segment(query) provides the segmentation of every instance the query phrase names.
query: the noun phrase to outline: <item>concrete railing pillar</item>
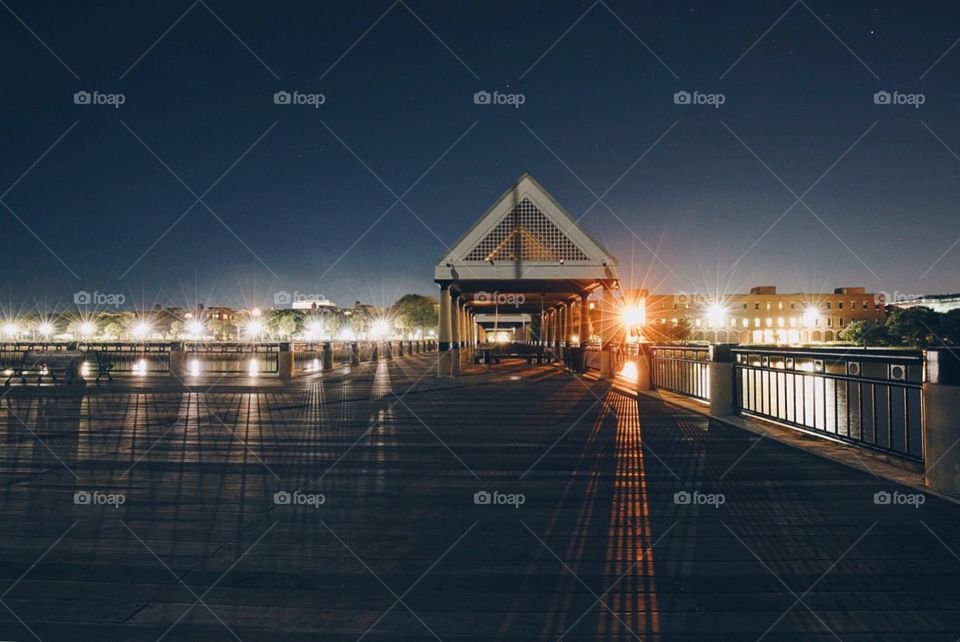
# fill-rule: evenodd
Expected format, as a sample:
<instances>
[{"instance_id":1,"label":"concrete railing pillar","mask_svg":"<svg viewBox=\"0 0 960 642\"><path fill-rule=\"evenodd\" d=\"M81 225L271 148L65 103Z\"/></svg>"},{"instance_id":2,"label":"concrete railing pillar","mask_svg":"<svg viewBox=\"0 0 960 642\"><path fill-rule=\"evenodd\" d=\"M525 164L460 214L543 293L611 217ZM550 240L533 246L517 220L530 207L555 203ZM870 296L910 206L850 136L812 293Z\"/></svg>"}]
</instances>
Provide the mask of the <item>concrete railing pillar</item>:
<instances>
[{"instance_id":1,"label":"concrete railing pillar","mask_svg":"<svg viewBox=\"0 0 960 642\"><path fill-rule=\"evenodd\" d=\"M351 358L350 362L352 366L356 366L360 365L360 359L359 346L357 342L353 342L350 344L351 354Z\"/></svg>"},{"instance_id":2,"label":"concrete railing pillar","mask_svg":"<svg viewBox=\"0 0 960 642\"><path fill-rule=\"evenodd\" d=\"M600 329L601 343L600 366L600 379L608 379L614 375L613 370L611 343L613 339L613 325L616 321L613 317L614 304L613 295L613 291L608 284L603 284L602 301L600 307Z\"/></svg>"},{"instance_id":3,"label":"concrete railing pillar","mask_svg":"<svg viewBox=\"0 0 960 642\"><path fill-rule=\"evenodd\" d=\"M295 355L289 343L281 343L279 347L278 358L278 375L281 380L286 383L291 381L294 375Z\"/></svg>"},{"instance_id":4,"label":"concrete railing pillar","mask_svg":"<svg viewBox=\"0 0 960 642\"><path fill-rule=\"evenodd\" d=\"M333 369L333 348L331 342L323 342L322 366L322 370L328 371Z\"/></svg>"},{"instance_id":5,"label":"concrete railing pillar","mask_svg":"<svg viewBox=\"0 0 960 642\"><path fill-rule=\"evenodd\" d=\"M924 465L924 483L934 490L960 499L960 424L957 419L960 415L960 360L948 350L929 350L925 352L926 375L923 390L924 419L923 423Z\"/></svg>"},{"instance_id":6,"label":"concrete railing pillar","mask_svg":"<svg viewBox=\"0 0 960 642\"><path fill-rule=\"evenodd\" d=\"M187 354L182 343L174 343L170 345L169 360L169 370L171 375L182 381L188 376L187 358Z\"/></svg>"},{"instance_id":7,"label":"concrete railing pillar","mask_svg":"<svg viewBox=\"0 0 960 642\"><path fill-rule=\"evenodd\" d=\"M736 414L737 410L734 395L734 371L733 356L731 350L736 344L715 344L710 346L708 370L710 414L719 416Z\"/></svg>"},{"instance_id":8,"label":"concrete railing pillar","mask_svg":"<svg viewBox=\"0 0 960 642\"><path fill-rule=\"evenodd\" d=\"M653 389L651 374L651 369L652 359L648 349L644 344L639 344L639 352L636 358L637 381L634 388L638 391L648 391Z\"/></svg>"}]
</instances>

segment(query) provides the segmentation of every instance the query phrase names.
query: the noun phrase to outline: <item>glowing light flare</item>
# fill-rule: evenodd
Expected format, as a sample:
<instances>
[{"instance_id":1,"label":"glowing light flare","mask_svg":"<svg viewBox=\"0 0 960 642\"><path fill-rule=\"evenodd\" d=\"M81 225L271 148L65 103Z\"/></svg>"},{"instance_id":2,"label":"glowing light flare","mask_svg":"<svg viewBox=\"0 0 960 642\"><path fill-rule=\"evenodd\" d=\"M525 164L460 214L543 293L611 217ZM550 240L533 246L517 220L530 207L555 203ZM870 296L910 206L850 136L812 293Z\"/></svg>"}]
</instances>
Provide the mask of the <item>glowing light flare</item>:
<instances>
[{"instance_id":1,"label":"glowing light flare","mask_svg":"<svg viewBox=\"0 0 960 642\"><path fill-rule=\"evenodd\" d=\"M132 336L137 339L144 339L151 333L152 329L149 323L143 321L138 322L132 327L131 332Z\"/></svg>"},{"instance_id":2,"label":"glowing light flare","mask_svg":"<svg viewBox=\"0 0 960 642\"><path fill-rule=\"evenodd\" d=\"M804 327L814 327L820 317L820 311L815 307L807 307L803 312L802 320Z\"/></svg>"},{"instance_id":3,"label":"glowing light flare","mask_svg":"<svg viewBox=\"0 0 960 642\"><path fill-rule=\"evenodd\" d=\"M630 305L625 307L621 314L624 325L631 329L645 324L646 316L645 306L641 305Z\"/></svg>"},{"instance_id":4,"label":"glowing light flare","mask_svg":"<svg viewBox=\"0 0 960 642\"><path fill-rule=\"evenodd\" d=\"M708 323L712 327L722 327L725 322L727 312L720 304L713 304L708 307L706 315Z\"/></svg>"},{"instance_id":5,"label":"glowing light flare","mask_svg":"<svg viewBox=\"0 0 960 642\"><path fill-rule=\"evenodd\" d=\"M54 324L48 321L40 323L37 328L38 333L42 336L46 338L52 336L55 332L55 328Z\"/></svg>"},{"instance_id":6,"label":"glowing light flare","mask_svg":"<svg viewBox=\"0 0 960 642\"><path fill-rule=\"evenodd\" d=\"M200 376L201 372L201 362L197 359L191 359L188 364L188 374L193 377Z\"/></svg>"},{"instance_id":7,"label":"glowing light flare","mask_svg":"<svg viewBox=\"0 0 960 642\"><path fill-rule=\"evenodd\" d=\"M254 377L258 376L259 372L259 364L257 360L253 358L248 361L247 368L247 373L250 377Z\"/></svg>"},{"instance_id":8,"label":"glowing light flare","mask_svg":"<svg viewBox=\"0 0 960 642\"><path fill-rule=\"evenodd\" d=\"M250 337L256 337L263 333L264 329L263 323L256 319L252 319L247 322L244 329L246 334Z\"/></svg>"},{"instance_id":9,"label":"glowing light flare","mask_svg":"<svg viewBox=\"0 0 960 642\"><path fill-rule=\"evenodd\" d=\"M389 322L380 318L374 322L371 327L371 332L372 336L379 338L387 335L390 331L391 327Z\"/></svg>"},{"instance_id":10,"label":"glowing light flare","mask_svg":"<svg viewBox=\"0 0 960 642\"><path fill-rule=\"evenodd\" d=\"M356 333L349 328L343 328L339 334L339 338L344 341L353 341L356 337Z\"/></svg>"},{"instance_id":11,"label":"glowing light flare","mask_svg":"<svg viewBox=\"0 0 960 642\"><path fill-rule=\"evenodd\" d=\"M147 363L145 359L140 359L135 363L134 370L134 374L137 376L145 376L147 373Z\"/></svg>"},{"instance_id":12,"label":"glowing light flare","mask_svg":"<svg viewBox=\"0 0 960 642\"><path fill-rule=\"evenodd\" d=\"M96 326L93 322L89 321L85 321L79 324L78 329L80 334L85 337L89 337L95 334L97 330Z\"/></svg>"},{"instance_id":13,"label":"glowing light flare","mask_svg":"<svg viewBox=\"0 0 960 642\"><path fill-rule=\"evenodd\" d=\"M202 337L205 333L205 326L201 321L197 320L192 320L188 322L186 328L189 335L195 337Z\"/></svg>"},{"instance_id":14,"label":"glowing light flare","mask_svg":"<svg viewBox=\"0 0 960 642\"><path fill-rule=\"evenodd\" d=\"M306 323L305 328L305 334L308 339L319 339L325 332L325 326L323 322L317 320L313 320Z\"/></svg>"},{"instance_id":15,"label":"glowing light flare","mask_svg":"<svg viewBox=\"0 0 960 642\"><path fill-rule=\"evenodd\" d=\"M624 365L618 375L630 381L634 382L638 381L639 375L638 368L636 362L628 360L624 362Z\"/></svg>"},{"instance_id":16,"label":"glowing light flare","mask_svg":"<svg viewBox=\"0 0 960 642\"><path fill-rule=\"evenodd\" d=\"M3 325L3 334L8 337L14 337L18 335L20 331L18 324L12 322L8 322Z\"/></svg>"}]
</instances>

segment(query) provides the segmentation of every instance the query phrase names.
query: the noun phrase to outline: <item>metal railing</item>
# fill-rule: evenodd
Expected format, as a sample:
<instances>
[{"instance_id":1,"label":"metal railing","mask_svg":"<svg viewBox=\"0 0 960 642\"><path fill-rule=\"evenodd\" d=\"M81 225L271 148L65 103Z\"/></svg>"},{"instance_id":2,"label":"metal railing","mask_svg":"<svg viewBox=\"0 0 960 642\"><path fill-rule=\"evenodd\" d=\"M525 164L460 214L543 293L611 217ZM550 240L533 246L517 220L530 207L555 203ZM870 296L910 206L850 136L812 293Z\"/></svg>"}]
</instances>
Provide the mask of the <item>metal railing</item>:
<instances>
[{"instance_id":1,"label":"metal railing","mask_svg":"<svg viewBox=\"0 0 960 642\"><path fill-rule=\"evenodd\" d=\"M832 438L862 445L916 461L923 461L923 355L920 351L809 349L733 348L735 403L741 413L768 419Z\"/></svg>"},{"instance_id":2,"label":"metal railing","mask_svg":"<svg viewBox=\"0 0 960 642\"><path fill-rule=\"evenodd\" d=\"M649 348L651 361L651 383L654 387L668 390L708 402L710 394L709 363L710 353L709 346L702 345L690 346L676 346L654 345Z\"/></svg>"},{"instance_id":3,"label":"metal railing","mask_svg":"<svg viewBox=\"0 0 960 642\"><path fill-rule=\"evenodd\" d=\"M49 342L11 341L0 343L0 373L17 365L28 351L60 352L66 350L78 350L91 354L90 362L95 362L94 353L104 356L113 366L112 373L122 375L170 374L171 370L171 354L182 351L187 371L207 374L278 375L280 367L279 353L288 351L293 354L293 374L306 374L320 371L328 366L345 365L353 362L354 357L360 362L369 361L384 353L386 342L363 341L349 342L298 342L294 343L260 342L165 342L155 341L133 342ZM431 340L404 341L404 353L433 352L436 344ZM399 355L401 342L396 340L390 343L394 355Z\"/></svg>"}]
</instances>

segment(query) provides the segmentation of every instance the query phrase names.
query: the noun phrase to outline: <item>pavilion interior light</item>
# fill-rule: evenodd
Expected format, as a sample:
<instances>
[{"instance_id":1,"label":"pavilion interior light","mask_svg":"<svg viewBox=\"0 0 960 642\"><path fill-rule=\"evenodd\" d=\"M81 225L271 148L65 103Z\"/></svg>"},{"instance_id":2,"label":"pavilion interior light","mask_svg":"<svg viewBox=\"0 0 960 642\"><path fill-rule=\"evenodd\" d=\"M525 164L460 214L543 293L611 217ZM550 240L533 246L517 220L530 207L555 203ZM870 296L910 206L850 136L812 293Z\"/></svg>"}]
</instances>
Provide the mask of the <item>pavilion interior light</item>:
<instances>
[{"instance_id":1,"label":"pavilion interior light","mask_svg":"<svg viewBox=\"0 0 960 642\"><path fill-rule=\"evenodd\" d=\"M625 326L629 328L634 328L643 325L645 322L645 307L642 305L627 305L622 312L622 319Z\"/></svg>"}]
</instances>

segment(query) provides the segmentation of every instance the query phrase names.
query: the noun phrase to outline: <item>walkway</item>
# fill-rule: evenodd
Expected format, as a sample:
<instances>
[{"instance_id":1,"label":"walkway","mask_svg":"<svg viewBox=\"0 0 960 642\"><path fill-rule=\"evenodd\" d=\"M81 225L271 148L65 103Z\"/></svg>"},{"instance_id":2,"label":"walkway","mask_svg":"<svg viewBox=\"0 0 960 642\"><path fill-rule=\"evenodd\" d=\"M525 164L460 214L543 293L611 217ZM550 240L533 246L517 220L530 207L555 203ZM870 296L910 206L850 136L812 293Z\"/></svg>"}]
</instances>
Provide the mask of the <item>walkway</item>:
<instances>
[{"instance_id":1,"label":"walkway","mask_svg":"<svg viewBox=\"0 0 960 642\"><path fill-rule=\"evenodd\" d=\"M912 492L812 455L643 397L639 401L547 366L505 365L452 380L434 378L436 354L413 357L301 380L291 388L181 390L165 384L75 392L16 390L0 401L0 573L3 580L0 639L89 640L517 640L955 640L960 634L960 508L927 495L922 506L874 504L877 491ZM96 501L123 501L122 506L74 504L74 492L84 490ZM275 504L275 493L302 491L290 504ZM475 504L475 494L484 490L503 504Z\"/></svg>"}]
</instances>

